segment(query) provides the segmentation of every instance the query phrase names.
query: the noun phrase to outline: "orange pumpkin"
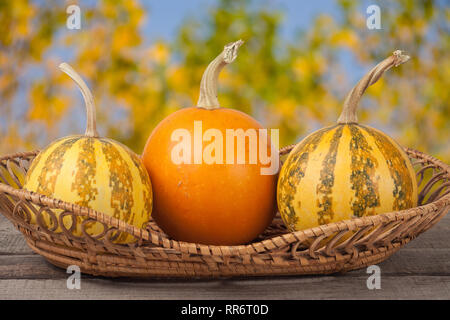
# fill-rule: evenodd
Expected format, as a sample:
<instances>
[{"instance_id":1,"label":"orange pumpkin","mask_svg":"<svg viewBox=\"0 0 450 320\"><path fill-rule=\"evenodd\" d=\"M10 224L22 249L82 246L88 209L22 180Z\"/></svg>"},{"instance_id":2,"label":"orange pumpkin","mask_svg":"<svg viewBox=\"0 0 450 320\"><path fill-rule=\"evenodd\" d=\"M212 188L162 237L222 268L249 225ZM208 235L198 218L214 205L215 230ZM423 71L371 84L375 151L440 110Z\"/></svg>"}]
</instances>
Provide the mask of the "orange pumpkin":
<instances>
[{"instance_id":1,"label":"orange pumpkin","mask_svg":"<svg viewBox=\"0 0 450 320\"><path fill-rule=\"evenodd\" d=\"M217 245L233 245L247 243L259 235L272 222L276 209L276 174L266 175L261 174L261 168L265 167L258 157L256 163L250 164L250 143L245 142L245 163L241 164L234 163L218 158L212 163L207 159L196 160L195 149L200 147L195 141L185 141L186 161L181 163L173 159L174 149L182 143L174 138L174 132L181 130L190 137L199 138L198 131L200 124L203 141L200 151L203 156L207 150L206 133L210 128L223 137L227 137L227 129L253 129L257 131L264 128L256 120L244 113L236 110L221 108L217 99L217 81L220 70L235 59L242 40L225 46L224 50L207 68L202 78L200 96L197 107L193 107L182 109L165 118L153 131L144 149L142 158L151 178L154 195L154 207L152 215L159 226L171 237L183 241ZM217 148L211 155L225 155L225 140L221 148ZM268 156L272 149L269 138L264 142ZM238 156L238 143L234 143L234 156ZM261 138L257 135L258 147Z\"/></svg>"}]
</instances>

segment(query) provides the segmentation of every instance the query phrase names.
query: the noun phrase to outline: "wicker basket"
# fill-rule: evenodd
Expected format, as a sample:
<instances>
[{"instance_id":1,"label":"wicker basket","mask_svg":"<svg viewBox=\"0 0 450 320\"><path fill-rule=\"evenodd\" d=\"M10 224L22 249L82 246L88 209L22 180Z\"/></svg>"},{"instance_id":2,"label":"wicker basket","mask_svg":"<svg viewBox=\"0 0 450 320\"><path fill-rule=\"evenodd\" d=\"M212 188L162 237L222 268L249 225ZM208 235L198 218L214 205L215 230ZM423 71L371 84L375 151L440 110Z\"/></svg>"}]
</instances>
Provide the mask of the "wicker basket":
<instances>
[{"instance_id":1,"label":"wicker basket","mask_svg":"<svg viewBox=\"0 0 450 320\"><path fill-rule=\"evenodd\" d=\"M231 246L211 246L172 240L160 230L154 222L150 222L144 231L109 216L93 210L50 198L21 189L24 175L37 152L19 153L0 158L0 194L0 210L24 235L29 246L36 252L58 267L66 268L70 265L78 265L83 273L113 277L127 276L138 277L210 277L324 274L343 272L376 264L386 259L403 246L439 221L450 210L450 166L430 156L414 150L406 149L416 168L420 193L418 207L406 210L333 223L297 232L287 232L278 214L272 224L258 239L247 245ZM102 223L104 227L103 233L94 237L83 231L83 236L75 236L62 222L64 218L76 220L76 216L85 216L83 226L94 221ZM111 240L118 231L127 232L138 238L135 243L126 245L114 244ZM41 217L44 212L52 217L52 224L48 227ZM281 155L287 154L293 147L287 147L279 151ZM29 223L33 215L38 224ZM62 232L55 232L60 225ZM56 211L61 213L57 219Z\"/></svg>"}]
</instances>

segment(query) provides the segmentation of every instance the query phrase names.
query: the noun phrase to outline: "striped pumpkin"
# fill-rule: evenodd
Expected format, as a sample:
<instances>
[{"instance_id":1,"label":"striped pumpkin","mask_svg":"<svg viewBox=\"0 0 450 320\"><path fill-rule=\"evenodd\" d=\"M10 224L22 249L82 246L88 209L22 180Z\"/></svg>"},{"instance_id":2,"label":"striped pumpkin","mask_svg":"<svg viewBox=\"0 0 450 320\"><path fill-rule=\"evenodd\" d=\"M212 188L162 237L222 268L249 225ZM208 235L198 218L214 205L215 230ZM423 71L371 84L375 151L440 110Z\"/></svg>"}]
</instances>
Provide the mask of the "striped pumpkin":
<instances>
[{"instance_id":1,"label":"striped pumpkin","mask_svg":"<svg viewBox=\"0 0 450 320\"><path fill-rule=\"evenodd\" d=\"M277 190L277 200L281 216L287 227L292 231L305 229L342 220L410 208L417 205L417 184L414 170L407 155L395 141L382 132L373 128L357 124L356 113L356 105L367 87L376 82L384 71L405 61L409 58L397 50L393 55L378 65L365 76L350 93L344 105L344 110L336 125L319 130L306 137L291 151L280 172Z\"/></svg>"},{"instance_id":2,"label":"striped pumpkin","mask_svg":"<svg viewBox=\"0 0 450 320\"><path fill-rule=\"evenodd\" d=\"M52 143L41 152L33 161L27 173L24 188L43 195L90 208L104 213L140 228L149 221L152 209L152 192L150 180L147 172L137 155L125 146L111 139L99 138L96 132L94 112L88 112L88 128L85 135L76 135L63 138ZM88 223L84 230L91 235L100 235L103 231L103 226L99 223ZM114 243L125 243L134 240L132 236L123 233L115 235ZM65 64L61 66L77 83L81 81L70 67ZM79 217L73 234L81 236L81 217ZM66 228L70 228L72 224L72 219L64 218L64 224ZM86 99L87 109L93 111L92 99ZM84 96L91 94L83 83L81 87ZM44 220L47 225L51 226L51 220L48 215L44 213Z\"/></svg>"}]
</instances>

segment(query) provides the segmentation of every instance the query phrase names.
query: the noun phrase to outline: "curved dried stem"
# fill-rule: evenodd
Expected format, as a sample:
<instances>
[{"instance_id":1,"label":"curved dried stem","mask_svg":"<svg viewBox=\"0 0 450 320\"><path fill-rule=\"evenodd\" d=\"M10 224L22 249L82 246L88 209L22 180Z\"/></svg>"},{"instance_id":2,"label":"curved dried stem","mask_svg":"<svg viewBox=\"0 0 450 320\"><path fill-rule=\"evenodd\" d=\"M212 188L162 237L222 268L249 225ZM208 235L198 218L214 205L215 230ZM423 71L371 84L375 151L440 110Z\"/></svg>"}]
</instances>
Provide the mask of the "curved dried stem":
<instances>
[{"instance_id":1,"label":"curved dried stem","mask_svg":"<svg viewBox=\"0 0 450 320\"><path fill-rule=\"evenodd\" d=\"M197 103L198 107L207 109L211 109L221 108L217 97L218 77L223 67L232 62L236 59L238 50L240 46L244 43L241 39L225 46L223 51L209 64L202 77L200 88L200 92L199 99Z\"/></svg>"},{"instance_id":2,"label":"curved dried stem","mask_svg":"<svg viewBox=\"0 0 450 320\"><path fill-rule=\"evenodd\" d=\"M358 122L356 113L359 102L362 96L368 87L372 85L377 82L384 72L388 70L394 66L396 67L405 62L409 60L410 57L399 50L395 50L391 56L384 60L367 73L357 84L350 92L347 96L344 102L343 110L337 122L340 124L356 123Z\"/></svg>"},{"instance_id":3,"label":"curved dried stem","mask_svg":"<svg viewBox=\"0 0 450 320\"><path fill-rule=\"evenodd\" d=\"M61 63L59 66L60 70L61 70L74 80L74 81L78 86L83 96L85 102L87 115L87 125L85 135L89 137L100 137L96 129L96 117L95 106L92 94L88 87L84 81L80 76L69 64L65 63Z\"/></svg>"}]
</instances>

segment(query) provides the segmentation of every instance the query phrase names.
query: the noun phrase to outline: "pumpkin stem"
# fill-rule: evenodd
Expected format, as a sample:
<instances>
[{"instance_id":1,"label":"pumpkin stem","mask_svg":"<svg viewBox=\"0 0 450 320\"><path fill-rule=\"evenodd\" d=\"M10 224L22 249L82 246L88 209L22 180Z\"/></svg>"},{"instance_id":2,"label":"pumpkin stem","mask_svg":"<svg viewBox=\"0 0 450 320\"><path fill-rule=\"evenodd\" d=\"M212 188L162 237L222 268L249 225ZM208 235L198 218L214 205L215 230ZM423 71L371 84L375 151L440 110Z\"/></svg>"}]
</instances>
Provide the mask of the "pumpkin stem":
<instances>
[{"instance_id":1,"label":"pumpkin stem","mask_svg":"<svg viewBox=\"0 0 450 320\"><path fill-rule=\"evenodd\" d=\"M92 94L88 87L84 81L80 76L69 64L65 63L61 63L59 66L60 70L67 74L78 86L81 92L85 102L87 115L87 127L85 133L86 136L91 137L100 137L96 129L96 119L95 106Z\"/></svg>"},{"instance_id":2,"label":"pumpkin stem","mask_svg":"<svg viewBox=\"0 0 450 320\"><path fill-rule=\"evenodd\" d=\"M394 66L396 67L401 64L409 60L409 56L404 54L399 50L395 50L393 54L378 64L363 77L349 93L346 98L344 102L344 107L342 112L337 122L339 124L358 123L356 112L359 102L362 96L368 87L373 84L377 82L384 72L388 70Z\"/></svg>"},{"instance_id":3,"label":"pumpkin stem","mask_svg":"<svg viewBox=\"0 0 450 320\"><path fill-rule=\"evenodd\" d=\"M241 39L225 46L223 51L209 64L202 77L200 88L200 92L199 99L197 103L198 107L212 110L221 107L217 98L217 90L218 78L219 74L225 65L229 64L235 60L237 56L237 52L240 46L244 43Z\"/></svg>"}]
</instances>

